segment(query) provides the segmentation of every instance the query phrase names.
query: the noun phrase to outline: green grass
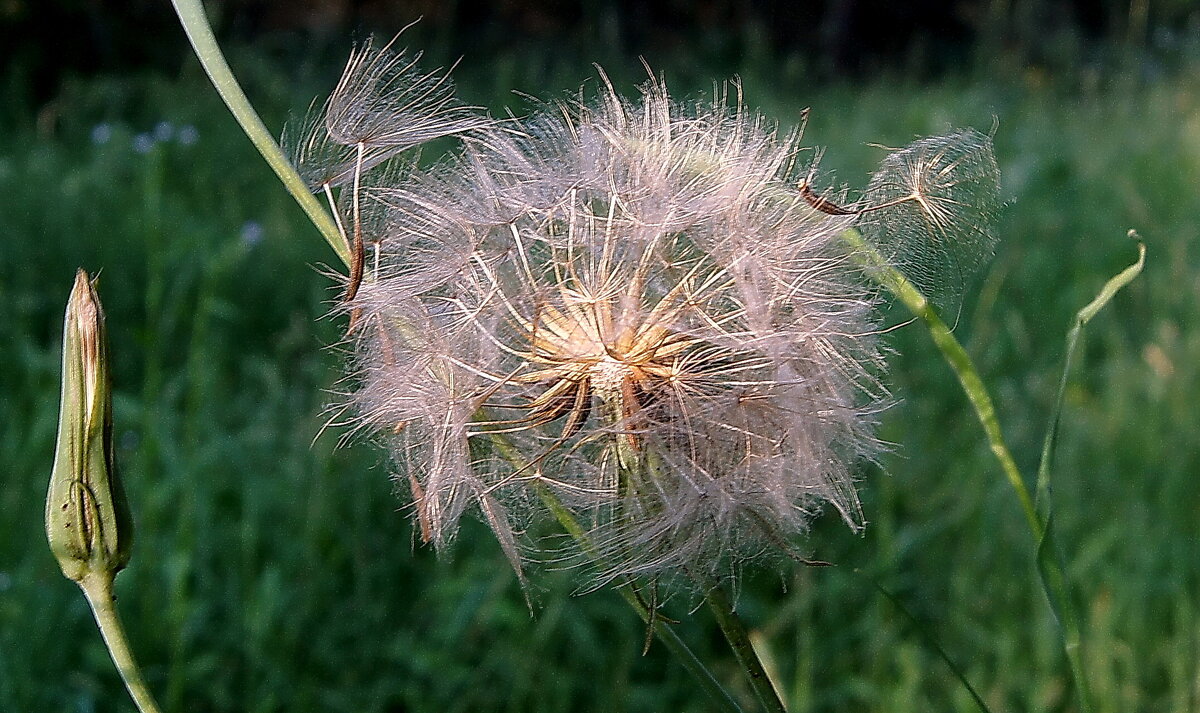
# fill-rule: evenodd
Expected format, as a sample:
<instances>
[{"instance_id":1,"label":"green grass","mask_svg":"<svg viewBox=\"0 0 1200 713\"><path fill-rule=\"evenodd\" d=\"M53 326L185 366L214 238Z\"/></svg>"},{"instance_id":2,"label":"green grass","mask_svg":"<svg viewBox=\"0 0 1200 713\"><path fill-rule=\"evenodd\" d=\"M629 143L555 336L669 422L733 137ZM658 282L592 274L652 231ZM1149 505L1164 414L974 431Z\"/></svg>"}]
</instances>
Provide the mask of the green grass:
<instances>
[{"instance_id":1,"label":"green grass","mask_svg":"<svg viewBox=\"0 0 1200 713\"><path fill-rule=\"evenodd\" d=\"M100 272L115 360L117 442L138 529L132 565L118 580L119 606L151 687L169 711L707 711L696 687L658 645L642 657L643 626L613 592L574 596L571 572L533 572L535 615L530 617L511 571L485 527L469 524L446 557L417 546L382 451L363 439L339 449L339 429L320 430L339 377L338 325L322 318L335 294L316 266L335 259L239 132L203 79L191 72L183 79L127 78L68 87L40 132L24 117L0 134L0 592L0 711L132 711L76 588L59 575L42 533L42 507L53 451L62 310L76 265ZM998 255L972 287L957 330L990 385L1019 464L1032 476L1055 390L1066 331L1076 310L1135 255L1125 229L1137 227L1150 249L1147 271L1092 323L1069 389L1054 490L1058 531L1086 625L1089 667L1099 711L1192 711L1200 707L1200 442L1194 405L1200 398L1200 220L1200 84L1182 78L1146 84L1114 77L1088 87L1020 79L914 85L901 80L818 88L763 70L744 70L747 101L786 122L811 105L807 143L828 146L824 164L860 186L880 152L866 142L901 145L916 135L999 120L996 142L1006 200ZM813 555L838 567L753 572L740 593L739 607L756 633L794 711L971 711L971 699L904 617L855 571L876 576L937 637L996 711L1074 710L1065 661L1035 573L1030 536L962 394L920 327L892 332L891 382L901 402L886 415L883 437L896 444L881 470L863 467L862 488L869 528L858 538L831 516L819 520L808 543ZM507 57L496 66L504 81L463 70L469 100L501 106L512 87L541 95L594 76L585 66L527 71ZM666 607L686 639L747 702L750 697L706 612L681 596ZM273 122L308 99L290 89L295 78L234 57L235 69L255 67L247 90ZM166 143L138 155L130 141L162 120L197 126L196 144ZM114 127L105 145L88 138L100 120ZM243 240L248 220L262 226L262 242Z\"/></svg>"}]
</instances>

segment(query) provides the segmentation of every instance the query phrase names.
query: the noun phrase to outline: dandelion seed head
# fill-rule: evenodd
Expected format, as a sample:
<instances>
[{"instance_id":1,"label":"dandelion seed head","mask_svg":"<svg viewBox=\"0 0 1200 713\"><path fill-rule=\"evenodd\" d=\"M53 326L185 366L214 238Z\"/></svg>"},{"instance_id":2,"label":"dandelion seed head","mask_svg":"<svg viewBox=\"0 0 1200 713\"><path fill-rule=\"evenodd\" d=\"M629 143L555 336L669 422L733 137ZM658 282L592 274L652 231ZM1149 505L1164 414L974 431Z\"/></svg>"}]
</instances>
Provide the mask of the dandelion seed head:
<instances>
[{"instance_id":1,"label":"dandelion seed head","mask_svg":"<svg viewBox=\"0 0 1200 713\"><path fill-rule=\"evenodd\" d=\"M373 427L403 426L399 460L415 478L422 517L435 540L450 537L468 504L484 507L506 542L517 529L495 506L528 501L531 482L551 489L586 523L603 559L600 578L728 567L733 560L797 536L820 503L831 502L854 523L859 516L847 464L859 451L864 414L859 383L873 358L869 309L849 262L832 243L848 221L815 212L785 185L793 144L739 108L686 115L653 83L639 105L606 94L599 104L552 114L474 145L451 166L378 193L391 218L380 242L382 264L357 304L366 314L359 411Z\"/></svg>"},{"instance_id":2,"label":"dandelion seed head","mask_svg":"<svg viewBox=\"0 0 1200 713\"><path fill-rule=\"evenodd\" d=\"M336 186L349 183L357 172L367 171L414 147L443 137L466 134L485 127L491 122L477 110L458 101L448 72L423 70L420 66L421 54L393 48L394 40L381 48L369 39L352 53L339 83L323 106L286 130L284 142L302 177L315 190L324 185Z\"/></svg>"},{"instance_id":3,"label":"dandelion seed head","mask_svg":"<svg viewBox=\"0 0 1200 713\"><path fill-rule=\"evenodd\" d=\"M345 183L347 145L355 148L355 190L332 202L366 243L364 284L345 309L355 314L351 401L359 428L385 434L423 538L441 547L453 539L461 517L474 510L489 524L519 575L524 562L547 553L522 533L548 515L541 497L550 493L585 529L570 550L552 556L587 564L594 583L681 575L696 580L724 576L769 553L795 553L813 515L830 507L856 528L863 524L851 468L880 449L871 429L888 396L880 381L874 291L864 286L863 269L839 236L867 213L821 211L803 191L797 170L799 138L744 108L737 96L684 106L670 99L661 81L650 80L637 101L622 100L604 78L597 100L545 105L527 118L496 122L467 113L455 103L442 74L422 74L402 55L367 47L353 55L338 89L300 144L325 189ZM884 203L873 224L889 209L917 210L947 235L976 210L957 201L988 181L987 160L961 147L963 137L941 144L931 140L886 164L867 193ZM431 136L461 133L460 149L439 165L388 172L383 161ZM377 175L359 184L359 170Z\"/></svg>"}]
</instances>

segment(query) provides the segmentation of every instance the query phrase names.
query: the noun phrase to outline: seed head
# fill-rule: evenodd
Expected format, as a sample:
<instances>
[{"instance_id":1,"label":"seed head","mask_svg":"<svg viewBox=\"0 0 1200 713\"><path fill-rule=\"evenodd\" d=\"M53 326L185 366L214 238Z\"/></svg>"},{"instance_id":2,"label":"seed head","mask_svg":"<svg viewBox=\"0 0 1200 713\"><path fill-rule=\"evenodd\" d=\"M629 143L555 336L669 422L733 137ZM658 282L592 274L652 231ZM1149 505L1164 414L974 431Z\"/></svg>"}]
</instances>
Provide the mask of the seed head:
<instances>
[{"instance_id":1,"label":"seed head","mask_svg":"<svg viewBox=\"0 0 1200 713\"><path fill-rule=\"evenodd\" d=\"M439 545L452 539L463 512L479 507L516 566L532 552L518 536L541 512L535 490L548 488L587 528L586 552L600 578L721 573L744 558L790 544L822 504L830 504L855 526L861 519L848 465L876 448L869 425L883 393L869 375L876 360L870 317L872 297L836 237L854 218L820 213L790 184L798 136L783 136L766 121L726 102L684 108L672 102L659 82L650 82L638 103L623 102L609 86L595 104L550 107L530 119L476 129L454 160L363 194L364 211L380 229L367 276L352 306L364 326L356 331L354 402L362 425L390 434L424 536ZM349 70L371 74L376 60L358 58ZM350 75L341 86L370 83Z\"/></svg>"},{"instance_id":2,"label":"seed head","mask_svg":"<svg viewBox=\"0 0 1200 713\"><path fill-rule=\"evenodd\" d=\"M991 257L996 241L991 231L993 215L999 206L998 195L999 172L993 155L991 137L972 130L959 130L946 135L921 139L888 155L873 176L863 196L867 208L858 224L865 238L926 294L952 306L979 265Z\"/></svg>"},{"instance_id":3,"label":"seed head","mask_svg":"<svg viewBox=\"0 0 1200 713\"><path fill-rule=\"evenodd\" d=\"M395 41L377 49L371 39L351 54L340 82L319 112L313 113L284 139L301 174L315 191L325 185L336 186L351 182L357 172L367 171L409 149L441 137L465 133L488 123L484 117L457 101L449 74L440 70L426 71L419 68L420 54L392 48Z\"/></svg>"},{"instance_id":4,"label":"seed head","mask_svg":"<svg viewBox=\"0 0 1200 713\"><path fill-rule=\"evenodd\" d=\"M840 237L846 229L911 203L938 237L971 214L957 202L967 159L953 153L963 137L917 145L887 165L868 191L878 210L843 208L809 188L814 165L798 171L799 135L784 133L727 96L685 107L671 100L660 82L649 81L637 102L623 101L606 81L595 102L546 106L529 117L500 123L458 114L455 125L469 125L457 154L431 169L394 172L385 180L355 180L352 226L372 225L361 287L344 307L355 316L352 403L358 426L387 435L424 539L441 546L452 539L464 512L479 509L517 570L540 549L522 534L542 516L547 491L585 528L564 556L589 562L597 581L682 574L696 581L735 572L744 561L772 552L792 552L814 514L829 505L855 528L863 524L850 467L879 449L871 427L887 396L875 377L880 367L873 316L877 293L865 286L862 263ZM368 53L353 58L338 90L378 85L380 59ZM399 111L367 133L402 132L409 118ZM314 141L347 141L328 125ZM360 154L355 174L371 170Z\"/></svg>"}]
</instances>

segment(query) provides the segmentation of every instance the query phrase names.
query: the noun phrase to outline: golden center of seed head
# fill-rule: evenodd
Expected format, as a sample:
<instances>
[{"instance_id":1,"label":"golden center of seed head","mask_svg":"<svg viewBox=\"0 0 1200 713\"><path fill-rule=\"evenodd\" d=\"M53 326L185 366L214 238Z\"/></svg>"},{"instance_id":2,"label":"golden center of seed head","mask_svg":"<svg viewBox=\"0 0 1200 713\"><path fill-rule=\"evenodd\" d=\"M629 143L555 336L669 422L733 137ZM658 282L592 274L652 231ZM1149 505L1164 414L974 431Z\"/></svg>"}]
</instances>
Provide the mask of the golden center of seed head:
<instances>
[{"instance_id":1,"label":"golden center of seed head","mask_svg":"<svg viewBox=\"0 0 1200 713\"><path fill-rule=\"evenodd\" d=\"M538 386L540 392L521 405L526 414L519 418L494 424L508 430L524 430L542 426L565 417L559 438L564 440L579 431L592 414L593 400L599 399L605 419L626 428L639 420L646 396L655 390L654 382L672 384L679 370L677 357L695 341L683 339L657 322L663 315L651 316L641 322L619 326L620 319L614 319L614 305L611 300L567 300L561 307L542 307L535 319L527 323L528 349L525 353L526 366L532 368L512 377L513 382Z\"/></svg>"}]
</instances>

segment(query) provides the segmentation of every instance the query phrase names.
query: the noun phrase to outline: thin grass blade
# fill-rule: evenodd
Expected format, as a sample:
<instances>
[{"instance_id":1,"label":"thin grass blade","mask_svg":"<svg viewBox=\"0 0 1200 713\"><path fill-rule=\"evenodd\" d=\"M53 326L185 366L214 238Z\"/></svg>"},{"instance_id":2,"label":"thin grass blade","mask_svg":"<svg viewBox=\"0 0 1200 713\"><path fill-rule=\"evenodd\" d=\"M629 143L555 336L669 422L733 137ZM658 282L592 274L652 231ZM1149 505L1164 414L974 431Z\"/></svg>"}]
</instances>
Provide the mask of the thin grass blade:
<instances>
[{"instance_id":1,"label":"thin grass blade","mask_svg":"<svg viewBox=\"0 0 1200 713\"><path fill-rule=\"evenodd\" d=\"M1061 631L1064 647L1075 683L1080 710L1085 713L1093 709L1088 681L1083 666L1082 627L1078 611L1072 598L1063 557L1054 536L1052 501L1050 495L1051 466L1066 388L1074 354L1085 325L1123 288L1139 275L1144 266L1146 249L1139 236L1132 229L1129 236L1138 241L1138 256L1137 261L1107 281L1097 296L1077 313L1075 320L1067 336L1064 362L1057 395L1044 441L1036 488L1035 502L1038 516L1045 528L1037 550L1037 564L1042 584Z\"/></svg>"}]
</instances>

